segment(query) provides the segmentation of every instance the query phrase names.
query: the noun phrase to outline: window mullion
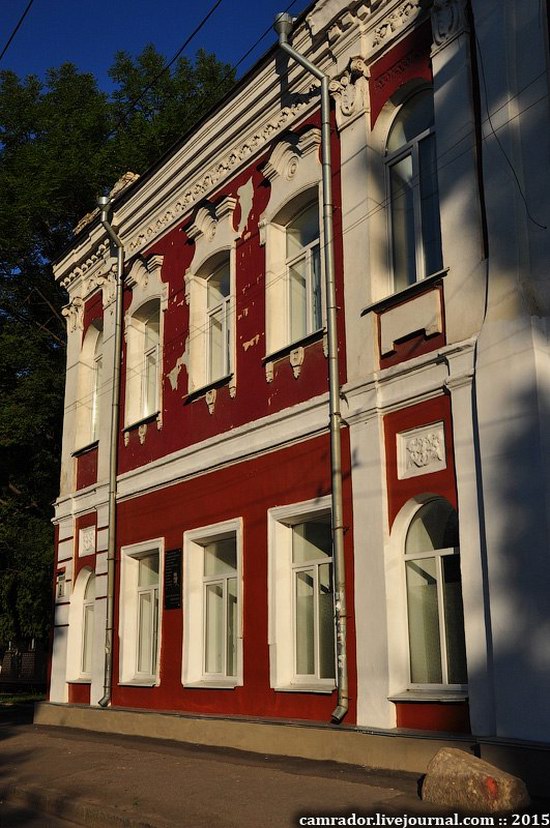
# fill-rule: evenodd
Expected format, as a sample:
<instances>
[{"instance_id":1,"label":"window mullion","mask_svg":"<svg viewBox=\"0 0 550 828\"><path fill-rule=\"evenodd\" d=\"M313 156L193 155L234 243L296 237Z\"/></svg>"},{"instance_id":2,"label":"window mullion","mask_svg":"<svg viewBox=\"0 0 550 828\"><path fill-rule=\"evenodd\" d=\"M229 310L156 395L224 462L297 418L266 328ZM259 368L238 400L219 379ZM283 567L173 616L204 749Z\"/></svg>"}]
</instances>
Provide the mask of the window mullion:
<instances>
[{"instance_id":1,"label":"window mullion","mask_svg":"<svg viewBox=\"0 0 550 828\"><path fill-rule=\"evenodd\" d=\"M314 674L316 679L320 679L320 645L319 622L319 564L314 564L313 568L314 574L314 662Z\"/></svg>"},{"instance_id":2,"label":"window mullion","mask_svg":"<svg viewBox=\"0 0 550 828\"><path fill-rule=\"evenodd\" d=\"M437 583L437 598L438 608L439 626L442 678L444 684L448 684L448 673L447 646L445 630L445 618L443 568L442 561L442 556L436 555L436 561Z\"/></svg>"},{"instance_id":3,"label":"window mullion","mask_svg":"<svg viewBox=\"0 0 550 828\"><path fill-rule=\"evenodd\" d=\"M422 219L421 189L420 184L420 173L419 142L415 141L411 147L411 151L413 170L413 204L415 251L416 275L416 282L426 277L425 268L423 246Z\"/></svg>"}]
</instances>

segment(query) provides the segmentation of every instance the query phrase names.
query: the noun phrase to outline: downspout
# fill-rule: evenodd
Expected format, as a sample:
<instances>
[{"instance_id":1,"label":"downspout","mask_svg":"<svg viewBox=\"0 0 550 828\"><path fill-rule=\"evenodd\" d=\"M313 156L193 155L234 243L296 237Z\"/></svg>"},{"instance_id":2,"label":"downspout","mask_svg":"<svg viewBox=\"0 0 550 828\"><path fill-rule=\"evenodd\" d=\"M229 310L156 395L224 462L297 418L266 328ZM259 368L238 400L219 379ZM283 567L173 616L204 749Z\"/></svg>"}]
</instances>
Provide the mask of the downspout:
<instances>
[{"instance_id":1,"label":"downspout","mask_svg":"<svg viewBox=\"0 0 550 828\"><path fill-rule=\"evenodd\" d=\"M338 362L337 317L334 259L331 150L330 145L330 114L329 77L289 45L288 37L293 27L293 19L288 13L279 13L275 19L274 28L278 35L280 48L321 82L321 119L322 191L324 244L324 270L326 290L329 390L332 521L335 594L336 646L337 664L337 706L332 713L332 720L339 723L347 713L349 704L347 661L347 620L345 570L342 484L340 390Z\"/></svg>"},{"instance_id":2,"label":"downspout","mask_svg":"<svg viewBox=\"0 0 550 828\"><path fill-rule=\"evenodd\" d=\"M100 211L100 220L110 240L117 248L114 352L113 367L113 387L110 432L108 511L107 587L107 602L105 634L104 694L99 702L100 706L107 707L111 699L111 693L113 658L114 596L116 540L116 498L118 443L118 431L120 400L120 372L122 329L124 250L122 242L114 231L109 221L111 200L109 196L102 196L97 200Z\"/></svg>"}]
</instances>

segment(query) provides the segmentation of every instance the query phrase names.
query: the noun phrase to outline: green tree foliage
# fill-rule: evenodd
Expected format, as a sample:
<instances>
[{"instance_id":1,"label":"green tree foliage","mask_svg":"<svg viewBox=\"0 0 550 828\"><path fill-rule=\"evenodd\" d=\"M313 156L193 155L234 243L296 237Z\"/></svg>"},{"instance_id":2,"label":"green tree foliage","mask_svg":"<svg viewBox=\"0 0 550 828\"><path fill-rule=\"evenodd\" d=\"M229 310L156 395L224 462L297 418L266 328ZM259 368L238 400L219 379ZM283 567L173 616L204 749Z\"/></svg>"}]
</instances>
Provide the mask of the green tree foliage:
<instances>
[{"instance_id":1,"label":"green tree foliage","mask_svg":"<svg viewBox=\"0 0 550 828\"><path fill-rule=\"evenodd\" d=\"M0 644L13 637L45 637L50 617L53 549L52 503L58 492L65 358L65 322L60 311L67 298L52 277L51 263L69 243L78 220L95 207L96 197L128 170L141 173L165 152L234 84L234 72L212 55L200 50L193 61L181 57L169 72L162 72L165 60L151 45L135 59L123 52L117 53L110 74L116 86L110 96L98 88L95 78L68 63L49 71L42 83L35 75L22 79L10 71L0 72Z\"/></svg>"}]
</instances>

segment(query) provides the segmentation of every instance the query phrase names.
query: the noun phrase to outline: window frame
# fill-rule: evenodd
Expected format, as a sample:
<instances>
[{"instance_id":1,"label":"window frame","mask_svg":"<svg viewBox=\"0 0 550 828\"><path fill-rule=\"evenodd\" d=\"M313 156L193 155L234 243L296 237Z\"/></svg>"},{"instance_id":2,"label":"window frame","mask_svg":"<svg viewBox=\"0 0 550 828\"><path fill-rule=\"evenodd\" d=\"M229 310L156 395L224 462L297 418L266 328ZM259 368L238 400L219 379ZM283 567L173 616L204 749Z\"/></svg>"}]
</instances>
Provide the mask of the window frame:
<instances>
[{"instance_id":1,"label":"window frame","mask_svg":"<svg viewBox=\"0 0 550 828\"><path fill-rule=\"evenodd\" d=\"M93 320L88 327L83 339L79 358L78 379L77 383L78 395L76 402L76 431L75 448L77 452L96 443L99 439L102 420L101 404L103 397L101 387L97 385L98 376L97 371L97 365L100 360L103 366L104 349L105 345L103 335L103 318L99 317ZM98 354L98 344L100 349Z\"/></svg>"},{"instance_id":2,"label":"window frame","mask_svg":"<svg viewBox=\"0 0 550 828\"><path fill-rule=\"evenodd\" d=\"M119 685L155 686L160 684L160 658L162 642L162 627L163 617L162 608L164 561L164 538L158 538L121 547L121 569L119 615L120 654L119 661ZM158 554L158 578L157 593L158 605L156 626L153 619L152 629L156 632L156 644L152 636L151 665L154 669L150 672L139 670L139 642L140 594L154 590L155 585L139 586L139 561L152 554Z\"/></svg>"},{"instance_id":3,"label":"window frame","mask_svg":"<svg viewBox=\"0 0 550 828\"><path fill-rule=\"evenodd\" d=\"M427 693L431 692L446 691L466 692L468 688L468 683L452 683L444 679L448 677L448 659L447 637L445 627L445 606L442 586L443 582L443 566L442 561L444 557L457 556L460 563L460 547L448 547L416 553L406 553L406 543L409 530L420 511L428 504L439 501L448 503L445 497L439 496L434 496L417 503L416 507L408 519L403 541L402 557L402 574L406 639L408 662L407 661L408 689ZM435 559L437 578L437 593L438 623L442 682L421 683L412 681L412 663L409 618L409 603L407 583L406 566L406 561ZM461 578L461 601L462 599L462 576Z\"/></svg>"},{"instance_id":4,"label":"window frame","mask_svg":"<svg viewBox=\"0 0 550 828\"><path fill-rule=\"evenodd\" d=\"M387 230L389 265L391 277L392 293L398 293L427 278L441 272L444 268L441 232L441 215L437 169L436 131L434 122L403 145L392 151L387 149L391 133L402 110L417 97L423 94L434 94L430 86L413 90L400 104L394 113L386 135L384 159L384 173L387 210ZM411 157L412 175L413 210L412 214L414 246L415 279L403 285L396 285L393 207L391 172L393 168L407 157ZM438 244L440 261L437 269L427 273L424 238L425 217L422 205L421 190L420 145L431 138L433 142L433 150L436 162L435 177L437 188Z\"/></svg>"},{"instance_id":5,"label":"window frame","mask_svg":"<svg viewBox=\"0 0 550 828\"><path fill-rule=\"evenodd\" d=\"M232 349L233 335L233 327L232 322L233 308L232 272L230 250L225 257L221 258L212 271L205 277L198 276L197 278L204 278L206 291L205 325L206 329L205 366L204 373L207 387L231 376L233 359ZM211 336L212 328L211 324L213 316L221 310L222 319L222 354L223 370L218 376L214 376L212 370L212 347ZM209 307L209 290L211 281L221 270L226 270L229 278L229 292L213 307Z\"/></svg>"},{"instance_id":6,"label":"window frame","mask_svg":"<svg viewBox=\"0 0 550 828\"><path fill-rule=\"evenodd\" d=\"M243 597L244 593L242 576L243 568L243 535L242 518L237 518L183 532L183 607L184 625L181 681L184 687L203 687L217 689L233 689L243 684ZM227 675L227 615L224 616L225 646L224 665L225 669L223 673L206 673L206 585L224 580L224 576L206 576L204 572L204 549L210 544L220 540L225 540L233 536L235 540L236 564L235 575L225 577L226 582L236 576L237 584L237 609L235 674ZM224 606L226 610L227 595L224 596Z\"/></svg>"},{"instance_id":7,"label":"window frame","mask_svg":"<svg viewBox=\"0 0 550 828\"><path fill-rule=\"evenodd\" d=\"M277 691L331 693L336 687L336 660L334 678L319 678L319 657L317 636L315 641L316 653L315 675L296 673L296 612L294 582L294 573L299 570L311 568L313 561L302 565L293 563L293 527L331 514L331 497L327 496L316 499L268 509L268 562L269 582L268 593L269 625L268 636L270 656L270 686ZM334 561L333 556L320 560L316 563L330 563L332 567L332 580L334 576ZM336 628L334 623L335 649L336 654ZM320 622L317 617L317 629Z\"/></svg>"},{"instance_id":8,"label":"window frame","mask_svg":"<svg viewBox=\"0 0 550 828\"><path fill-rule=\"evenodd\" d=\"M95 627L99 616L95 611L95 603L97 599L98 585L95 571L87 566L81 569L76 578L70 599L68 613L67 667L66 672L68 683L75 683L90 684L92 681L98 645L95 634ZM90 661L90 672L84 671L84 665L85 607L94 604L94 611L92 615L93 622L92 647ZM91 579L94 579L94 598L86 602L85 598L86 592Z\"/></svg>"},{"instance_id":9,"label":"window frame","mask_svg":"<svg viewBox=\"0 0 550 828\"><path fill-rule=\"evenodd\" d=\"M319 199L319 190L313 198L302 205L298 209L285 224L285 251L286 305L287 339L289 345L296 344L318 332L324 331L326 326L326 302L323 276L324 270L324 263L323 248L321 242L321 229L322 225L321 206ZM291 268L295 267L300 261L304 261L306 268L305 302L306 312L306 320L305 331L298 336L293 335L292 328L293 313ZM292 255L288 256L288 239L289 229L299 217L308 211L315 203L317 207L318 233L316 238L307 244L300 247L300 251ZM315 285L314 260L316 250L319 271L318 276L318 288L320 299L320 315L319 324L315 325ZM298 199L294 198L284 209Z\"/></svg>"},{"instance_id":10,"label":"window frame","mask_svg":"<svg viewBox=\"0 0 550 828\"><path fill-rule=\"evenodd\" d=\"M91 680L93 669L94 622L95 620L95 572L90 572L88 576L84 590L82 602L82 628L80 658L80 672L81 678L88 678ZM92 626L91 637L91 651L88 653L87 642L87 634L90 622ZM90 585L93 585L94 591L93 595L90 599L87 596ZM89 656L89 671L87 668L87 656Z\"/></svg>"}]
</instances>

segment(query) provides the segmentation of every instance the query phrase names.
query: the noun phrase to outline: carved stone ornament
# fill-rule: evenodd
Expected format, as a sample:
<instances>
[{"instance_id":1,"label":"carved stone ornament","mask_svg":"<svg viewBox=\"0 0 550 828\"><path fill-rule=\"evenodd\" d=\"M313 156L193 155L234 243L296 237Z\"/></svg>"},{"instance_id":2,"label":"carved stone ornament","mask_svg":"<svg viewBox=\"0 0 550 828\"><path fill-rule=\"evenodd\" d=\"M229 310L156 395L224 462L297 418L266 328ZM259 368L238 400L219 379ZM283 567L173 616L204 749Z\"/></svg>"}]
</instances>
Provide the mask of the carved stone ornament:
<instances>
[{"instance_id":1,"label":"carved stone ornament","mask_svg":"<svg viewBox=\"0 0 550 828\"><path fill-rule=\"evenodd\" d=\"M290 133L275 145L270 157L263 167L263 173L268 180L272 181L278 176L289 181L295 176L301 159L318 149L321 143L321 134L319 129L313 128L301 136Z\"/></svg>"},{"instance_id":2,"label":"carved stone ornament","mask_svg":"<svg viewBox=\"0 0 550 828\"><path fill-rule=\"evenodd\" d=\"M75 297L69 304L62 308L62 315L66 317L68 332L73 332L78 329L83 330L84 302L80 297Z\"/></svg>"},{"instance_id":3,"label":"carved stone ornament","mask_svg":"<svg viewBox=\"0 0 550 828\"><path fill-rule=\"evenodd\" d=\"M397 434L398 450L399 480L439 471L446 468L446 457L444 424L440 422L408 432Z\"/></svg>"},{"instance_id":4,"label":"carved stone ornament","mask_svg":"<svg viewBox=\"0 0 550 828\"><path fill-rule=\"evenodd\" d=\"M135 251L149 243L156 236L177 220L197 203L202 201L214 188L219 187L222 181L235 171L237 167L252 154L259 151L280 132L287 128L299 116L302 109L308 105L307 100L300 100L293 105L280 110L258 130L253 133L237 147L227 152L222 159L204 173L189 187L175 199L173 203L153 219L149 225L129 242L128 249Z\"/></svg>"},{"instance_id":5,"label":"carved stone ornament","mask_svg":"<svg viewBox=\"0 0 550 828\"><path fill-rule=\"evenodd\" d=\"M217 389L210 389L206 392L205 397L206 403L208 407L209 414L212 414L214 410L217 393Z\"/></svg>"},{"instance_id":6,"label":"carved stone ornament","mask_svg":"<svg viewBox=\"0 0 550 828\"><path fill-rule=\"evenodd\" d=\"M140 444L144 444L145 439L147 431L147 423L143 423L138 426L138 433Z\"/></svg>"},{"instance_id":7,"label":"carved stone ornament","mask_svg":"<svg viewBox=\"0 0 550 828\"><path fill-rule=\"evenodd\" d=\"M329 88L337 103L336 115L337 123L339 128L351 122L354 116L362 113L368 108L368 85L369 71L366 63L362 57L358 56L351 59L345 72L340 77L330 81Z\"/></svg>"},{"instance_id":8,"label":"carved stone ornament","mask_svg":"<svg viewBox=\"0 0 550 828\"><path fill-rule=\"evenodd\" d=\"M129 444L130 438L130 432L127 430L125 430L124 433L124 444L126 448Z\"/></svg>"},{"instance_id":9,"label":"carved stone ornament","mask_svg":"<svg viewBox=\"0 0 550 828\"><path fill-rule=\"evenodd\" d=\"M468 25L466 13L466 0L433 0L432 13L431 17L434 46L434 51L437 51L460 34L468 29Z\"/></svg>"},{"instance_id":10,"label":"carved stone ornament","mask_svg":"<svg viewBox=\"0 0 550 828\"><path fill-rule=\"evenodd\" d=\"M293 370L294 377L297 379L300 375L305 356L305 349L301 346L290 351L289 358L290 364Z\"/></svg>"},{"instance_id":11,"label":"carved stone ornament","mask_svg":"<svg viewBox=\"0 0 550 828\"><path fill-rule=\"evenodd\" d=\"M374 31L374 37L372 41L372 47L377 48L392 37L394 33L401 29L419 15L421 11L421 0L407 0L407 2L403 3L378 25Z\"/></svg>"},{"instance_id":12,"label":"carved stone ornament","mask_svg":"<svg viewBox=\"0 0 550 828\"><path fill-rule=\"evenodd\" d=\"M91 526L79 530L79 557L86 556L96 553L96 533L95 526Z\"/></svg>"},{"instance_id":13,"label":"carved stone ornament","mask_svg":"<svg viewBox=\"0 0 550 828\"><path fill-rule=\"evenodd\" d=\"M265 368L266 380L269 384L273 381L274 377L274 361L268 361L265 364Z\"/></svg>"},{"instance_id":14,"label":"carved stone ornament","mask_svg":"<svg viewBox=\"0 0 550 828\"><path fill-rule=\"evenodd\" d=\"M61 286L68 290L71 284L77 279L86 277L86 274L106 261L110 255L109 240L101 242L93 252L83 261L60 279Z\"/></svg>"}]
</instances>

